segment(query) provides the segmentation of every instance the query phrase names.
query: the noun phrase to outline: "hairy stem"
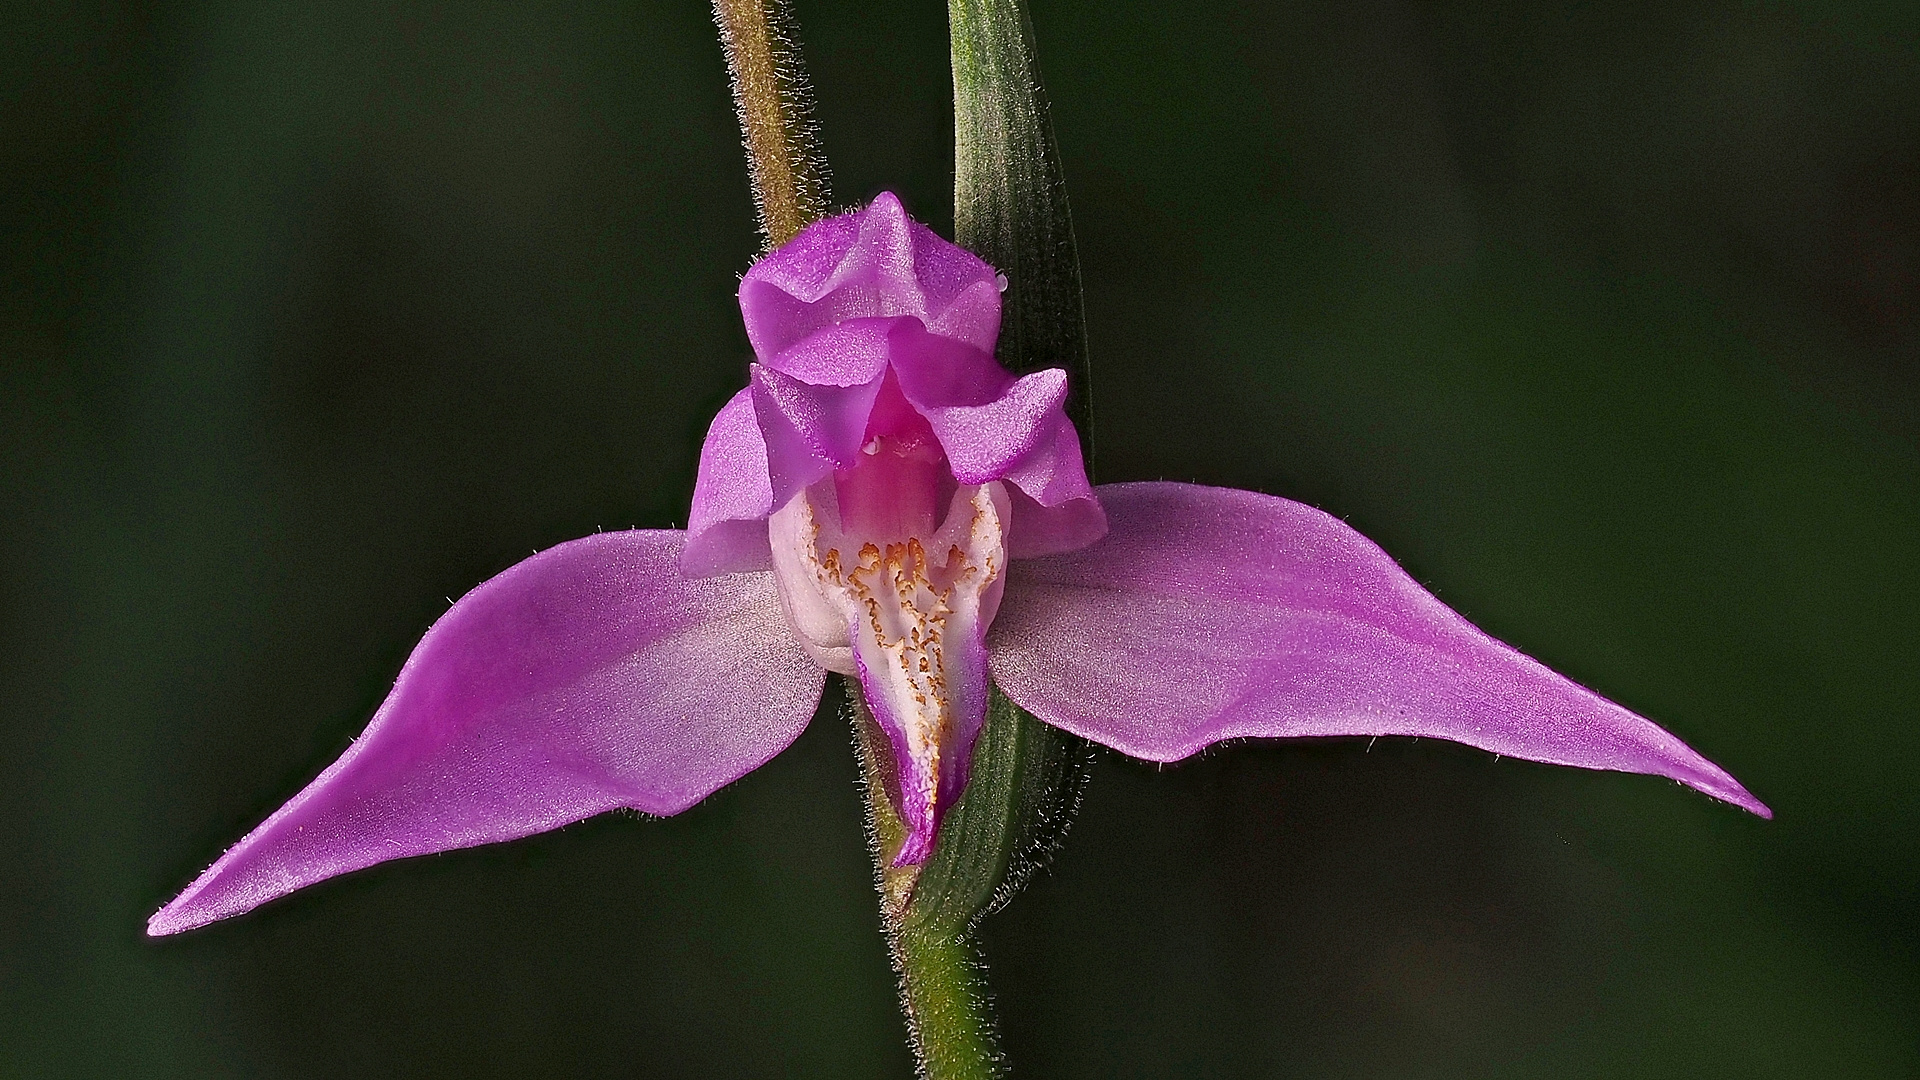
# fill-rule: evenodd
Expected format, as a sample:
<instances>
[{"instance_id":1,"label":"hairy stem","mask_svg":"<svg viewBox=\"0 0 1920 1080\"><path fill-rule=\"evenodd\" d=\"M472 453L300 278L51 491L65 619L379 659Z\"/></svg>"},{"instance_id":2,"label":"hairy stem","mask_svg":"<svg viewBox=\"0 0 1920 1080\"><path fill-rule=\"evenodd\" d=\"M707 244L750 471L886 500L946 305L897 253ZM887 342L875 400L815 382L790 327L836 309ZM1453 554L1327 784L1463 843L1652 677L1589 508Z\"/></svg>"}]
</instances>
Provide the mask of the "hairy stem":
<instances>
[{"instance_id":1,"label":"hairy stem","mask_svg":"<svg viewBox=\"0 0 1920 1080\"><path fill-rule=\"evenodd\" d=\"M828 202L828 171L819 149L809 81L799 49L796 25L787 0L714 0L714 14L728 63L732 92L745 146L759 223L770 249L785 243L806 226L826 213Z\"/></svg>"},{"instance_id":2,"label":"hairy stem","mask_svg":"<svg viewBox=\"0 0 1920 1080\"><path fill-rule=\"evenodd\" d=\"M903 926L889 934L890 951L901 981L901 997L908 1020L920 1073L927 1080L989 1080L1004 1075L986 1000L983 972L969 936L962 931L943 932L930 928Z\"/></svg>"}]
</instances>

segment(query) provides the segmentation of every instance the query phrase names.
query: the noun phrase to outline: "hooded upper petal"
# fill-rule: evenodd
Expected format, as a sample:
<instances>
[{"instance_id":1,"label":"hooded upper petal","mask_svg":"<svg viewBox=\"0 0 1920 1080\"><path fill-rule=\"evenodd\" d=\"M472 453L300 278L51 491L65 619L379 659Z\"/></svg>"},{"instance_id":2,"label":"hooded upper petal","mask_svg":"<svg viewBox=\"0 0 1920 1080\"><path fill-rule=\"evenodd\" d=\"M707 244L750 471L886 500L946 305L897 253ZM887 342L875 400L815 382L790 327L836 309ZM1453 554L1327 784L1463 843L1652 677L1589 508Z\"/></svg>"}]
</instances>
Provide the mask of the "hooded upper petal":
<instances>
[{"instance_id":1,"label":"hooded upper petal","mask_svg":"<svg viewBox=\"0 0 1920 1080\"><path fill-rule=\"evenodd\" d=\"M661 815L679 812L776 755L800 733L817 706L825 675L796 644L780 613L771 573L745 574L689 581L677 569L683 533L634 530L582 538L531 557L467 593L425 634L365 732L340 759L227 853L148 923L149 934L170 934L230 916L309 884L382 861L522 837L619 807Z\"/></svg>"},{"instance_id":2,"label":"hooded upper petal","mask_svg":"<svg viewBox=\"0 0 1920 1080\"><path fill-rule=\"evenodd\" d=\"M992 358L1001 305L997 275L986 263L907 218L897 199L885 193L866 208L816 223L754 266L741 281L740 304L757 358L749 386L717 416L703 449L684 570L694 575L768 566L753 530L807 487L855 466L877 429L898 427L898 421L874 413L891 401L915 412L938 443L953 479L964 486L1006 480L1011 510L1008 550L1017 557L1067 550L1094 542L1106 529L1087 477L1077 433L1064 411L1066 373L1055 369L1014 377Z\"/></svg>"},{"instance_id":3,"label":"hooded upper petal","mask_svg":"<svg viewBox=\"0 0 1920 1080\"><path fill-rule=\"evenodd\" d=\"M739 296L748 336L756 354L769 364L782 352L820 330L854 319L908 315L918 318L932 332L992 353L999 326L1000 294L996 271L976 256L942 238L908 216L896 196L884 192L867 207L815 223L752 267L743 278Z\"/></svg>"},{"instance_id":4,"label":"hooded upper petal","mask_svg":"<svg viewBox=\"0 0 1920 1080\"><path fill-rule=\"evenodd\" d=\"M1765 817L1771 812L1727 773L1653 723L1568 680L1478 629L1421 588L1382 550L1335 518L1300 504L1249 492L1170 483L1141 483L1098 488L1111 528L1104 541L1079 551L1014 564L990 642L994 678L1011 699L1043 720L1136 757L1172 762L1222 740L1252 736L1410 735L1448 738L1497 753L1544 762L1666 776Z\"/></svg>"}]
</instances>

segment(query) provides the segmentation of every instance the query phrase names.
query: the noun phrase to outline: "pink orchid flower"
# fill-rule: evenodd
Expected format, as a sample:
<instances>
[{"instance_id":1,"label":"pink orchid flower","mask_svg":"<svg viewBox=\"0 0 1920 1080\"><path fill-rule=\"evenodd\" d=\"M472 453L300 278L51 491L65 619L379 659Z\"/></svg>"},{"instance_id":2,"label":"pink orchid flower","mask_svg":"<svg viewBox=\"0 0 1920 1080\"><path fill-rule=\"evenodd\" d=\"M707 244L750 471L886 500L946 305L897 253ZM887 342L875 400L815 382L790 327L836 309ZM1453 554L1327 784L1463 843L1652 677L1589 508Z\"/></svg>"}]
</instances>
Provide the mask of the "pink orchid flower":
<instances>
[{"instance_id":1,"label":"pink orchid flower","mask_svg":"<svg viewBox=\"0 0 1920 1080\"><path fill-rule=\"evenodd\" d=\"M786 749L815 713L828 670L856 677L894 754L899 812L908 832L895 864L923 862L964 786L992 684L1038 719L1134 757L1169 763L1230 738L1370 735L1434 736L1533 761L1666 776L1765 817L1771 813L1733 778L1664 730L1486 635L1421 588L1381 549L1327 513L1253 492L1172 483L1088 484L1059 369L1013 377L994 361L1001 291L994 269L910 219L888 194L863 210L817 222L745 274L739 296L756 362L748 385L719 412L703 445L689 528L590 535L533 556L467 593L423 637L363 735L346 753L150 919L149 934L171 934L236 914L311 883L387 860L523 837L621 807L664 816L682 811Z\"/></svg>"}]
</instances>

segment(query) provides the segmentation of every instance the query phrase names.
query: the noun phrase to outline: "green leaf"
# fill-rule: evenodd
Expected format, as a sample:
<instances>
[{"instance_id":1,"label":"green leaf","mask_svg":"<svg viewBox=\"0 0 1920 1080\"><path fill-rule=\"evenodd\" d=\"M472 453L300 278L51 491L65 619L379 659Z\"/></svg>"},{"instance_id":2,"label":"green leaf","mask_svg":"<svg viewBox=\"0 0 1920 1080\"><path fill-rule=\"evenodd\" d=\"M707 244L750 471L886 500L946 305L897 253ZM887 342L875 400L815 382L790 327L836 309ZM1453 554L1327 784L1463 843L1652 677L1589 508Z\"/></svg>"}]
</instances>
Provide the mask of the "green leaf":
<instances>
[{"instance_id":1,"label":"green leaf","mask_svg":"<svg viewBox=\"0 0 1920 1080\"><path fill-rule=\"evenodd\" d=\"M1007 902L1049 860L1061 844L1084 789L1091 749L1083 740L1040 722L994 688L984 729L975 745L971 775L961 799L946 815L934 853L921 870L907 917L908 926L961 932Z\"/></svg>"},{"instance_id":2,"label":"green leaf","mask_svg":"<svg viewBox=\"0 0 1920 1080\"><path fill-rule=\"evenodd\" d=\"M1035 61L1031 24L1018 0L948 0L956 129L955 240L1000 270L1008 278L997 357L1004 366L1021 373L1052 367L1063 367L1069 374L1068 413L1078 428L1090 471L1093 460L1089 364L1077 252L1057 147Z\"/></svg>"}]
</instances>

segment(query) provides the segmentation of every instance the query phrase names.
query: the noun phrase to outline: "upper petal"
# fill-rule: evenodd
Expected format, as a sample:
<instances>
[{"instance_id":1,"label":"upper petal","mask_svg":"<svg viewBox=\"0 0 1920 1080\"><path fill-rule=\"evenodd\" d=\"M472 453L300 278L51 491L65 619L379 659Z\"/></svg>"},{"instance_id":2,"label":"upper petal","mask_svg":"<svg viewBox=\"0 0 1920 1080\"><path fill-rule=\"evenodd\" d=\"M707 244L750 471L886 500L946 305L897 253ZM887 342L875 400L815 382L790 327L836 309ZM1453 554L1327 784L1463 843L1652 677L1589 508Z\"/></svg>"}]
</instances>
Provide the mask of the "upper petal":
<instances>
[{"instance_id":1,"label":"upper petal","mask_svg":"<svg viewBox=\"0 0 1920 1080\"><path fill-rule=\"evenodd\" d=\"M822 328L766 359L765 366L800 381L815 385L843 387L867 384L879 377L888 365L890 350L888 343L889 332L898 323L915 321L910 316L854 318Z\"/></svg>"},{"instance_id":2,"label":"upper petal","mask_svg":"<svg viewBox=\"0 0 1920 1080\"><path fill-rule=\"evenodd\" d=\"M1015 377L1000 366L987 349L930 331L918 318L902 317L888 324L888 360L900 379L903 392L921 409L986 405L1003 397L1015 382Z\"/></svg>"},{"instance_id":3,"label":"upper petal","mask_svg":"<svg viewBox=\"0 0 1920 1080\"><path fill-rule=\"evenodd\" d=\"M927 361L927 354L974 350L923 333L910 345L902 341L894 354L903 392L930 424L961 483L979 484L1002 478L1016 464L1050 443L1055 428L1066 419L1062 407L1066 394L1066 375L1061 369L1046 369L1014 380L1003 375L991 395L928 395L919 384L914 361ZM959 363L941 355L928 366L946 371L961 367ZM896 342L906 335L895 334Z\"/></svg>"},{"instance_id":4,"label":"upper petal","mask_svg":"<svg viewBox=\"0 0 1920 1080\"><path fill-rule=\"evenodd\" d=\"M877 378L864 385L841 386L811 384L756 363L752 366L750 388L760 429L766 445L772 505L783 506L794 494L841 467L850 467L858 458L882 380Z\"/></svg>"},{"instance_id":5,"label":"upper petal","mask_svg":"<svg viewBox=\"0 0 1920 1080\"><path fill-rule=\"evenodd\" d=\"M819 221L753 266L742 279L740 301L749 339L758 355L767 361L820 329L849 319L913 315L934 332L991 352L999 326L1000 296L995 272L982 260L909 219L895 195L883 193L865 208Z\"/></svg>"},{"instance_id":6,"label":"upper petal","mask_svg":"<svg viewBox=\"0 0 1920 1080\"><path fill-rule=\"evenodd\" d=\"M930 424L959 482L975 484L1004 479L1012 486L1015 510L1009 545L1015 559L1084 547L1104 534L1105 522L1087 477L1077 432L1065 412L1066 372L1049 368L1016 378L1005 371L985 352L931 333L912 320L903 320L890 331L890 361L905 395Z\"/></svg>"},{"instance_id":7,"label":"upper petal","mask_svg":"<svg viewBox=\"0 0 1920 1080\"><path fill-rule=\"evenodd\" d=\"M1009 558L1021 560L1080 549L1100 540L1108 530L1107 515L1080 471L1079 484L1087 490L1084 497L1066 499L1053 506L1045 505L1027 495L1018 487L1021 477L1019 473L1009 475L1012 522L1008 543ZM1077 435L1069 427L1064 435L1076 463L1080 460Z\"/></svg>"},{"instance_id":8,"label":"upper petal","mask_svg":"<svg viewBox=\"0 0 1920 1080\"><path fill-rule=\"evenodd\" d=\"M1014 564L990 645L995 679L1011 699L1045 721L1137 757L1172 762L1222 740L1250 736L1409 735L1448 738L1497 753L1557 764L1663 775L1766 817L1771 813L1728 774L1653 723L1585 689L1478 629L1421 588L1386 553L1335 518L1297 503L1248 492L1170 483L1141 483L1098 488L1111 527L1105 541L1080 551Z\"/></svg>"},{"instance_id":9,"label":"upper petal","mask_svg":"<svg viewBox=\"0 0 1920 1080\"><path fill-rule=\"evenodd\" d=\"M771 573L688 580L675 568L683 534L661 530L601 534L564 544L523 561L463 596L424 636L365 732L340 759L221 858L147 924L150 935L174 933L238 913L317 881L386 860L517 838L621 807L657 814L675 814L766 761L796 738L816 708L825 675L794 643L779 611Z\"/></svg>"},{"instance_id":10,"label":"upper petal","mask_svg":"<svg viewBox=\"0 0 1920 1080\"><path fill-rule=\"evenodd\" d=\"M1087 476L1077 431L1063 412L1057 409L1048 415L1035 434L1031 450L1009 464L1003 476L1043 507L1058 508L1077 501L1095 504L1093 489ZM1103 534L1103 530L1085 538L1089 543Z\"/></svg>"}]
</instances>

